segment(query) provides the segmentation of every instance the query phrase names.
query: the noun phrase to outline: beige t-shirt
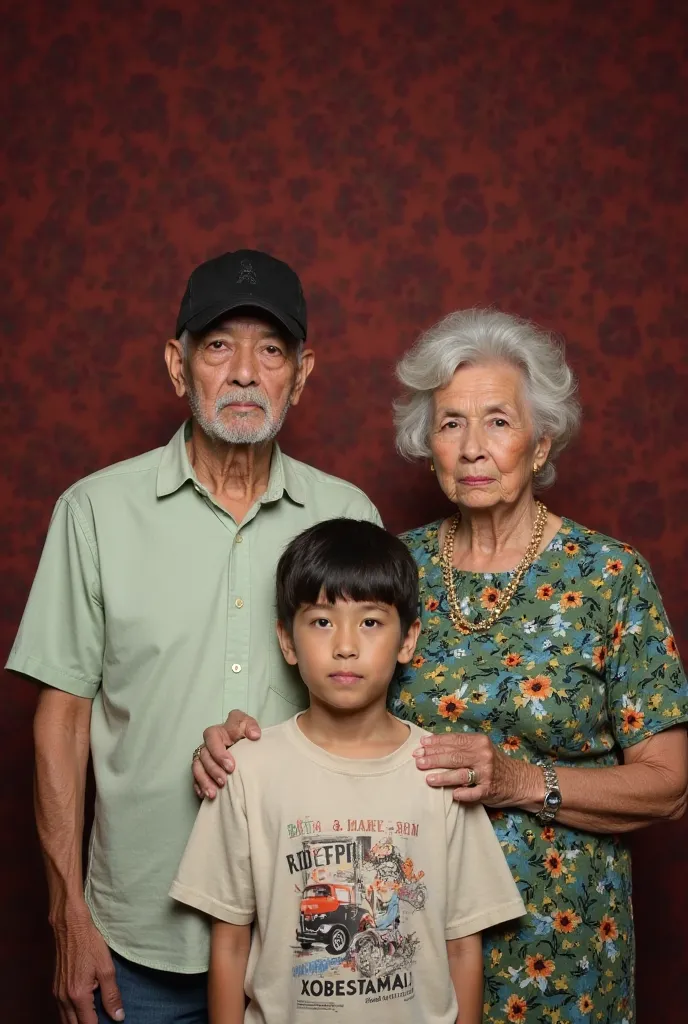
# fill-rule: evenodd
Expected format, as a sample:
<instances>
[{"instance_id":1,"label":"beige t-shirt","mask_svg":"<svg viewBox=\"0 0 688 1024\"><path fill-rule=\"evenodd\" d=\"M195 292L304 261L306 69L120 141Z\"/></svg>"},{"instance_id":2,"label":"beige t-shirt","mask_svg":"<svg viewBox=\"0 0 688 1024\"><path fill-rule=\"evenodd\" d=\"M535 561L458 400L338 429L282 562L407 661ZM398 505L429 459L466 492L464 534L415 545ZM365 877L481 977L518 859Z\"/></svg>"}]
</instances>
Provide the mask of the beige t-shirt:
<instances>
[{"instance_id":1,"label":"beige t-shirt","mask_svg":"<svg viewBox=\"0 0 688 1024\"><path fill-rule=\"evenodd\" d=\"M446 940L471 934L526 912L485 810L480 805L464 807L453 802L451 790L431 789L410 755L424 732L412 724L408 740L392 754L375 760L352 760L332 755L307 740L294 719L265 730L259 742L242 741L234 751L237 768L215 801L203 803L169 895L218 919L239 925L255 922L245 984L250 1003L244 1020L253 1024L317 1024L324 1012L342 1022L376 1024L456 1024L457 1007L446 955Z\"/></svg>"}]
</instances>

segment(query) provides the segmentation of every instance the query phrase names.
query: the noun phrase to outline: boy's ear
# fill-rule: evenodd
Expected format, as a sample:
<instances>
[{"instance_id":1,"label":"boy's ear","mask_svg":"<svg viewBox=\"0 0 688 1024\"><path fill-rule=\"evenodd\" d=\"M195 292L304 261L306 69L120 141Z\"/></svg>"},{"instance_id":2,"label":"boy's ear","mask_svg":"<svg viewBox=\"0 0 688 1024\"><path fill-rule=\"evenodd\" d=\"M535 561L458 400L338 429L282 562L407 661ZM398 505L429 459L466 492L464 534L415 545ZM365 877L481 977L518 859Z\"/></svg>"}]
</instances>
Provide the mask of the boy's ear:
<instances>
[{"instance_id":1,"label":"boy's ear","mask_svg":"<svg viewBox=\"0 0 688 1024\"><path fill-rule=\"evenodd\" d=\"M407 664L411 660L414 654L419 634L421 627L421 623L418 617L410 626L401 646L397 659L400 664Z\"/></svg>"},{"instance_id":2,"label":"boy's ear","mask_svg":"<svg viewBox=\"0 0 688 1024\"><path fill-rule=\"evenodd\" d=\"M281 650L284 657L288 664L293 665L297 665L297 658L294 646L292 634L285 626L282 622L277 622L277 635Z\"/></svg>"}]
</instances>

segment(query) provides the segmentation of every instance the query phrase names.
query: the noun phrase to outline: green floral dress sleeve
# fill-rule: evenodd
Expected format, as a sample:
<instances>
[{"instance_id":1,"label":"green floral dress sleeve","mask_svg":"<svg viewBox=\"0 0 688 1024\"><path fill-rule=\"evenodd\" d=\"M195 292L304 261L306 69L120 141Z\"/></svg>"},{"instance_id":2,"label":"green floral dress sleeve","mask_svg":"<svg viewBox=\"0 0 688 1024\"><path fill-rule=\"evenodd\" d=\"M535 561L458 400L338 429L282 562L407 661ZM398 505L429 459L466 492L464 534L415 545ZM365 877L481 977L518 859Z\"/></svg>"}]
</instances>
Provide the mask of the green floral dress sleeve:
<instances>
[{"instance_id":1,"label":"green floral dress sleeve","mask_svg":"<svg viewBox=\"0 0 688 1024\"><path fill-rule=\"evenodd\" d=\"M619 571L615 600L611 600L606 657L607 700L612 728L618 745L625 748L673 726L688 721L688 686L673 634L663 607L662 600L648 564L634 552L635 558ZM609 559L606 568L612 572L622 566L621 560Z\"/></svg>"}]
</instances>

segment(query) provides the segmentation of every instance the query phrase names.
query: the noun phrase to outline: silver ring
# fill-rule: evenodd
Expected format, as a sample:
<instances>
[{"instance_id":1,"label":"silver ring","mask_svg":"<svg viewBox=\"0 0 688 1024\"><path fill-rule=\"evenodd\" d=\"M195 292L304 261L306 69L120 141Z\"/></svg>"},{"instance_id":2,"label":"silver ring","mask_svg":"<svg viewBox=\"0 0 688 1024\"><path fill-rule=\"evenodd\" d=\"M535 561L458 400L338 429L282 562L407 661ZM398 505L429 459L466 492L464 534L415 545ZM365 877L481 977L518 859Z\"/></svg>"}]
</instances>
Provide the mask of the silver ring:
<instances>
[{"instance_id":1,"label":"silver ring","mask_svg":"<svg viewBox=\"0 0 688 1024\"><path fill-rule=\"evenodd\" d=\"M477 775L474 769L470 767L467 768L468 778L466 783L466 787L469 788L475 787L477 783Z\"/></svg>"}]
</instances>

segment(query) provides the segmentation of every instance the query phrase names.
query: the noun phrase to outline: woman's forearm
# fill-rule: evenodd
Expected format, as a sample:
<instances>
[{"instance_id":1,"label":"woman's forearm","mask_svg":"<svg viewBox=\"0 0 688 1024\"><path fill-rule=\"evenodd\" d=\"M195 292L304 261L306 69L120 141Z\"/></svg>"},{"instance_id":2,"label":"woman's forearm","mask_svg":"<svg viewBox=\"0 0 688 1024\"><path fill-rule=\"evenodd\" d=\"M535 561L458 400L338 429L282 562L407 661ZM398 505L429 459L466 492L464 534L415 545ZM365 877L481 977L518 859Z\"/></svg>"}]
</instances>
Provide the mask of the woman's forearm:
<instances>
[{"instance_id":1,"label":"woman's forearm","mask_svg":"<svg viewBox=\"0 0 688 1024\"><path fill-rule=\"evenodd\" d=\"M559 823L586 831L601 833L616 833L636 830L660 820L679 819L686 810L686 731L678 728L662 736L663 757L653 760L650 748L643 759L634 760L634 750L626 751L628 762L619 766L600 768L556 768L563 803L555 819ZM542 771L535 765L524 765L528 781L522 789L524 795L517 804L525 810L536 812L542 809L545 789Z\"/></svg>"}]
</instances>

